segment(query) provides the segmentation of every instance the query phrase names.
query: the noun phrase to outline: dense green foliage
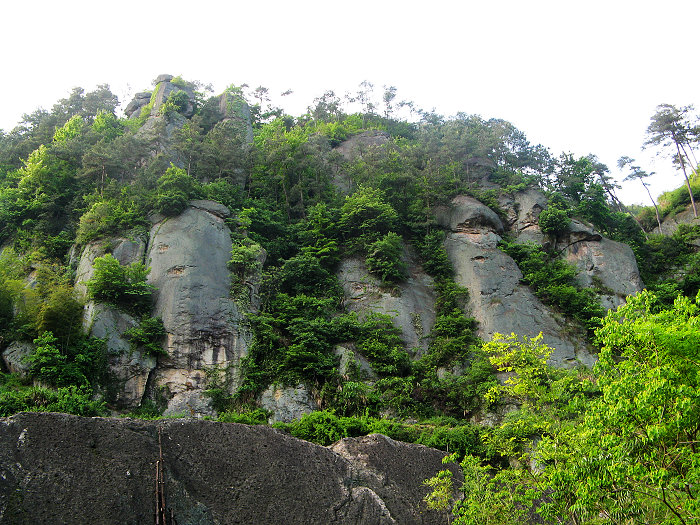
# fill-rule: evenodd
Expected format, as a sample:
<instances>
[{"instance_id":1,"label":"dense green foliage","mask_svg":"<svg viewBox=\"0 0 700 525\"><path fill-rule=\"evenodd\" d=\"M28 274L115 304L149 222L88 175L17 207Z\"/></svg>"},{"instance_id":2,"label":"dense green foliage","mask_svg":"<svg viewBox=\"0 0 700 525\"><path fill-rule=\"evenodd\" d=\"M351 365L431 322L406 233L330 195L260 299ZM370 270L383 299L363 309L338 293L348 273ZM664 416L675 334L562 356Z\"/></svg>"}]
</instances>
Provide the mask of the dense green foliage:
<instances>
[{"instance_id":1,"label":"dense green foliage","mask_svg":"<svg viewBox=\"0 0 700 525\"><path fill-rule=\"evenodd\" d=\"M519 408L483 436L487 454L465 456L461 464L465 475L464 499L454 504L455 524L487 523L494 524L520 523L533 513L546 523L693 523L700 519L700 506L695 488L699 478L697 440L700 418L697 395L699 364L696 359L700 341L700 303L680 296L672 307L663 310L652 293L642 292L606 316L595 337L602 347L599 361L592 372L554 370L545 363L550 350L537 339L519 341L516 337L497 337L485 346L495 367L511 376L504 384L494 387L487 396L493 400L504 396L519 403ZM510 468L498 461L499 457L511 458Z\"/></svg>"},{"instance_id":2,"label":"dense green foliage","mask_svg":"<svg viewBox=\"0 0 700 525\"><path fill-rule=\"evenodd\" d=\"M122 265L110 253L102 257L98 257L93 261L94 273L92 278L85 283L91 296L97 300L109 303L134 313L148 312L150 309L153 286L146 282L149 269L140 263L132 263L128 265Z\"/></svg>"}]
</instances>

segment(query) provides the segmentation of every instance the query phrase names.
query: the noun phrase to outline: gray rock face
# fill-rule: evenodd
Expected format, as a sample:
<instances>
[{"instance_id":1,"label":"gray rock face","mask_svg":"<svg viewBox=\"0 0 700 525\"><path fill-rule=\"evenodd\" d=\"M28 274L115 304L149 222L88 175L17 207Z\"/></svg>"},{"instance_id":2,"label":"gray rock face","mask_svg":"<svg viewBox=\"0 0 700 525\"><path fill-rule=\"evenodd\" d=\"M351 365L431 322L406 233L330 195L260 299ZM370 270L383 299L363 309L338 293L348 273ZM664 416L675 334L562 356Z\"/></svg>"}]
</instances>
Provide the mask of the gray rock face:
<instances>
[{"instance_id":1,"label":"gray rock face","mask_svg":"<svg viewBox=\"0 0 700 525\"><path fill-rule=\"evenodd\" d=\"M700 217L695 219L693 212L692 205L689 204L687 208L671 217L667 217L662 220L661 227L661 233L668 235L672 235L678 228L680 224L700 225ZM655 233L659 233L658 225L654 230ZM700 203L696 200L696 204L700 209Z\"/></svg>"},{"instance_id":2,"label":"gray rock face","mask_svg":"<svg viewBox=\"0 0 700 525\"><path fill-rule=\"evenodd\" d=\"M149 103L152 93L150 92L138 92L134 97L131 102L127 105L124 111L127 118L137 118L140 114L140 110Z\"/></svg>"},{"instance_id":3,"label":"gray rock face","mask_svg":"<svg viewBox=\"0 0 700 525\"><path fill-rule=\"evenodd\" d=\"M545 244L545 237L539 229L538 220L540 212L547 206L547 199L541 191L531 188L517 194L515 196L512 208L514 211L515 219L511 227L515 231L518 242L534 242L541 245Z\"/></svg>"},{"instance_id":4,"label":"gray rock face","mask_svg":"<svg viewBox=\"0 0 700 525\"><path fill-rule=\"evenodd\" d=\"M346 160L352 160L356 157L361 155L369 150L382 147L388 143L390 138L389 134L383 131L375 130L363 132L344 141L333 150L337 152Z\"/></svg>"},{"instance_id":5,"label":"gray rock face","mask_svg":"<svg viewBox=\"0 0 700 525\"><path fill-rule=\"evenodd\" d=\"M339 345L334 348L333 352L339 358L338 369L340 376L346 379L351 379L351 372L357 372L361 379L372 380L376 380L377 377L370 364L363 356L355 351L353 344L348 345Z\"/></svg>"},{"instance_id":6,"label":"gray rock face","mask_svg":"<svg viewBox=\"0 0 700 525\"><path fill-rule=\"evenodd\" d=\"M219 111L222 116L222 121L230 123L234 131L241 136L244 137L244 141L250 145L253 141L253 132L250 108L246 102L241 96L233 94L227 91L219 96Z\"/></svg>"},{"instance_id":7,"label":"gray rock face","mask_svg":"<svg viewBox=\"0 0 700 525\"><path fill-rule=\"evenodd\" d=\"M566 248L564 254L567 261L577 267L579 271L577 279L581 286L595 288L601 290L601 301L603 306L608 309L615 308L623 304L626 296L634 294L640 291L644 288L633 251L628 245L600 237L599 241L582 241L569 244Z\"/></svg>"},{"instance_id":8,"label":"gray rock face","mask_svg":"<svg viewBox=\"0 0 700 525\"><path fill-rule=\"evenodd\" d=\"M229 229L221 218L227 214L226 208L216 203L204 201L195 201L181 215L159 221L152 227L149 241L148 264L152 268L147 281L156 287L154 315L162 318L167 334L165 347L169 356L160 358L154 384L159 388L163 388L170 399L169 405L180 412L184 402L192 411L201 412L201 402L191 403L194 398L202 399L202 391L206 388L207 372L216 369L225 373L226 383L233 392L238 385L240 359L246 355L251 335L242 315L230 297L230 273L227 266L232 246Z\"/></svg>"},{"instance_id":9,"label":"gray rock face","mask_svg":"<svg viewBox=\"0 0 700 525\"><path fill-rule=\"evenodd\" d=\"M7 371L11 373L16 373L22 375L29 373L30 366L25 360L34 350L34 346L30 343L15 341L8 345L2 353L2 362Z\"/></svg>"},{"instance_id":10,"label":"gray rock face","mask_svg":"<svg viewBox=\"0 0 700 525\"><path fill-rule=\"evenodd\" d=\"M150 374L155 367L156 361L155 357L142 355L139 351L132 351L129 341L122 335L125 331L138 325L138 321L128 314L109 305L88 301L85 306L83 317L83 329L93 337L106 340L110 372L117 383L115 403L120 408L133 408L138 406L143 399ZM85 284L94 274L93 264L95 259L102 256L110 249L114 257L123 265L144 261L145 243L139 239L111 238L91 242L83 249L76 273L75 289L80 297L87 300L87 288Z\"/></svg>"},{"instance_id":11,"label":"gray rock face","mask_svg":"<svg viewBox=\"0 0 700 525\"><path fill-rule=\"evenodd\" d=\"M272 385L267 388L262 394L260 400L260 404L263 409L269 410L272 414L269 419L269 423L280 422L290 422L294 420L299 419L304 415L320 409L319 404L315 401L306 387L300 384L294 387L287 387Z\"/></svg>"},{"instance_id":12,"label":"gray rock face","mask_svg":"<svg viewBox=\"0 0 700 525\"><path fill-rule=\"evenodd\" d=\"M422 499L429 490L420 483L442 469L443 452L417 445L403 444L378 435L342 440L330 449L296 439L271 428L190 420L167 420L152 422L124 419L87 418L51 413L27 413L0 420L0 520L18 525L39 523L98 524L152 523L154 512L154 465L159 455L159 430L164 462L166 504L178 523L206 525L240 523L325 525L329 523L360 524L445 524L447 514L427 509ZM461 484L461 473L455 470L456 486Z\"/></svg>"},{"instance_id":13,"label":"gray rock face","mask_svg":"<svg viewBox=\"0 0 700 525\"><path fill-rule=\"evenodd\" d=\"M385 523L422 523L424 511L416 507L415 502L422 500L426 493L426 489L423 483L425 471L424 464L433 462L436 458L435 450L420 445L401 443L380 434L374 434L362 437L342 439L330 448L349 462L358 474L357 482L365 490L372 489L373 494L366 494L365 497L375 499L383 502L388 512L384 516L395 519ZM456 467L452 466L455 489L461 485L461 474ZM440 466L428 478L446 467ZM459 493L455 490L452 498L457 499Z\"/></svg>"},{"instance_id":14,"label":"gray rock face","mask_svg":"<svg viewBox=\"0 0 700 525\"><path fill-rule=\"evenodd\" d=\"M449 230L454 232L475 233L486 231L503 232L504 228L502 221L495 212L474 198L465 195L461 195L454 198L449 207L438 207L435 212L438 224Z\"/></svg>"},{"instance_id":15,"label":"gray rock face","mask_svg":"<svg viewBox=\"0 0 700 525\"><path fill-rule=\"evenodd\" d=\"M566 336L565 322L546 308L526 285L521 284L522 274L514 260L497 248L500 237L494 233L473 233L451 232L446 237L445 246L449 259L455 271L455 281L469 290L469 312L479 323L478 336L489 341L495 332L507 335L513 333L523 336L533 337L542 332L544 342L554 349L550 358L552 366L564 367L575 366L578 360L586 364L592 362L584 344Z\"/></svg>"},{"instance_id":16,"label":"gray rock face","mask_svg":"<svg viewBox=\"0 0 700 525\"><path fill-rule=\"evenodd\" d=\"M139 350L132 350L129 341L123 336L124 332L138 325L138 321L128 314L112 306L99 303L90 302L86 305L83 322L87 332L93 337L105 339L107 344L109 368L113 378L118 384L116 391L116 403L119 408L136 408L143 400L149 376L156 366L156 357L142 354Z\"/></svg>"},{"instance_id":17,"label":"gray rock face","mask_svg":"<svg viewBox=\"0 0 700 525\"><path fill-rule=\"evenodd\" d=\"M435 322L435 304L436 296L432 278L423 272L413 256L407 253L405 257L409 271L408 279L398 285L398 291L382 290L380 281L369 273L363 259L359 257L353 257L342 260L338 270L339 279L343 288L345 297L344 301L346 309L357 312L362 317L371 312L386 314L392 317L392 322L401 332L403 340L410 354L418 357L426 351L428 343L425 338L430 332Z\"/></svg>"}]
</instances>

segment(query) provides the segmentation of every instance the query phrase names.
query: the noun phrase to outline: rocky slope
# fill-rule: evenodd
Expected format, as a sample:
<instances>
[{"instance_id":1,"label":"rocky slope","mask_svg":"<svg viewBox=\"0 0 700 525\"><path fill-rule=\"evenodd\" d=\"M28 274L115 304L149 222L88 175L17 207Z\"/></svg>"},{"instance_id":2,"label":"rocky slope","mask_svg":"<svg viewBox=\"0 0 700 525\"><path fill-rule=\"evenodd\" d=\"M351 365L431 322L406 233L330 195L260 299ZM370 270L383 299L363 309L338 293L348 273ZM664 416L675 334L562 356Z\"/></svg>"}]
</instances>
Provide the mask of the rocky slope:
<instances>
[{"instance_id":1,"label":"rocky slope","mask_svg":"<svg viewBox=\"0 0 700 525\"><path fill-rule=\"evenodd\" d=\"M54 523L146 524L155 521L155 471L161 442L165 479L166 506L178 524L203 525L246 523L265 524L442 524L448 519L444 513L428 510L422 500L428 490L421 482L443 468L441 460L445 453L419 445L403 444L377 434L359 438L345 438L328 449L299 440L270 428L190 420L168 420L153 422L124 419L87 418L47 413L24 413L0 421L0 523L25 524Z\"/></svg>"}]
</instances>

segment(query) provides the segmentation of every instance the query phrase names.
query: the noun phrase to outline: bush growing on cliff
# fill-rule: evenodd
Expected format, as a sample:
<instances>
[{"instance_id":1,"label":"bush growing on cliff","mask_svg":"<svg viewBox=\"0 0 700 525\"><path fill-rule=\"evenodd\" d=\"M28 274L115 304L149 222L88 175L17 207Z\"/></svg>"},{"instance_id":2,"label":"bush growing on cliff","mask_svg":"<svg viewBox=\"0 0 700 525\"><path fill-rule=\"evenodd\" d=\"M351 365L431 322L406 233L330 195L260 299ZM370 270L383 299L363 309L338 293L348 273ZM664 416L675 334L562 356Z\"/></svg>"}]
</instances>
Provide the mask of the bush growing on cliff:
<instances>
[{"instance_id":1,"label":"bush growing on cliff","mask_svg":"<svg viewBox=\"0 0 700 525\"><path fill-rule=\"evenodd\" d=\"M545 234L556 236L560 235L567 231L571 221L565 210L550 206L541 212L538 219L538 223L541 231Z\"/></svg>"},{"instance_id":2,"label":"bush growing on cliff","mask_svg":"<svg viewBox=\"0 0 700 525\"><path fill-rule=\"evenodd\" d=\"M153 356L162 355L167 355L167 351L163 347L163 338L167 335L161 317L155 317L143 316L138 325L125 331L123 335L129 340L133 349L142 349L145 354Z\"/></svg>"},{"instance_id":3,"label":"bush growing on cliff","mask_svg":"<svg viewBox=\"0 0 700 525\"><path fill-rule=\"evenodd\" d=\"M201 197L202 193L201 186L198 181L186 173L185 170L171 165L162 176L158 179L157 186L156 210L167 216L174 216L180 214L187 206L188 201L195 198Z\"/></svg>"},{"instance_id":4,"label":"bush growing on cliff","mask_svg":"<svg viewBox=\"0 0 700 525\"><path fill-rule=\"evenodd\" d=\"M368 251L366 258L367 269L381 278L382 283L396 283L404 280L407 275L407 268L405 263L402 258L403 252L401 237L392 231L388 233L370 245Z\"/></svg>"},{"instance_id":5,"label":"bush growing on cliff","mask_svg":"<svg viewBox=\"0 0 700 525\"><path fill-rule=\"evenodd\" d=\"M123 266L110 253L104 256L96 258L93 264L94 274L92 278L86 282L89 293L94 299L112 304L132 313L146 313L150 311L152 294L154 287L145 281L150 269L140 263L133 263Z\"/></svg>"}]
</instances>

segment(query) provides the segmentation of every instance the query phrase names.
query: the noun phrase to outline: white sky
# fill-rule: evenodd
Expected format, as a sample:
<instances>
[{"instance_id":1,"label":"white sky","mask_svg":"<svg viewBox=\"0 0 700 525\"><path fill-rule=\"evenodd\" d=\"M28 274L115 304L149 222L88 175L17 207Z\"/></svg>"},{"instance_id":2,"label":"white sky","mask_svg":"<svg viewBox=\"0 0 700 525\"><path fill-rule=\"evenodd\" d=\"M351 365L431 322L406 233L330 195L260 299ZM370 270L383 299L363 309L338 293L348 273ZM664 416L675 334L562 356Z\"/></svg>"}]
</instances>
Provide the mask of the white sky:
<instances>
[{"instance_id":1,"label":"white sky","mask_svg":"<svg viewBox=\"0 0 700 525\"><path fill-rule=\"evenodd\" d=\"M281 100L289 113L299 115L321 93L332 88L339 95L356 90L362 80L398 87L398 99L412 100L419 106L449 116L459 111L508 120L525 133L532 144L545 144L555 155L565 151L580 155L595 153L617 176L616 160L624 154L637 159L644 170L658 172L650 181L654 195L683 184L668 160L640 150L647 126L657 104L694 105L700 109L700 80L696 23L700 18L700 2L693 0L654 2L642 0L529 0L436 0L421 2L387 0L336 2L327 0L181 1L24 0L3 2L0 44L4 81L0 82L0 129L11 130L21 117L40 106L48 109L77 85L88 90L107 82L125 105L135 92L151 88L151 82L159 73L181 74L185 79L211 83L217 93L230 84L269 87L273 94L292 88L295 94ZM628 183L622 200L647 204L648 198L640 185Z\"/></svg>"}]
</instances>

